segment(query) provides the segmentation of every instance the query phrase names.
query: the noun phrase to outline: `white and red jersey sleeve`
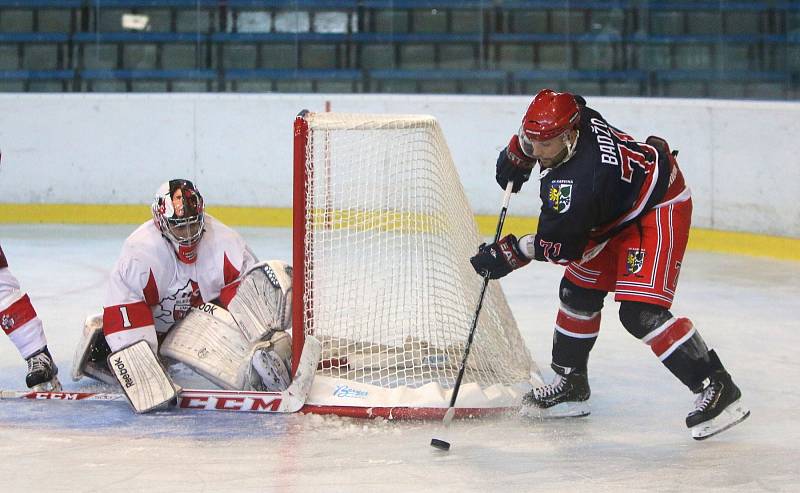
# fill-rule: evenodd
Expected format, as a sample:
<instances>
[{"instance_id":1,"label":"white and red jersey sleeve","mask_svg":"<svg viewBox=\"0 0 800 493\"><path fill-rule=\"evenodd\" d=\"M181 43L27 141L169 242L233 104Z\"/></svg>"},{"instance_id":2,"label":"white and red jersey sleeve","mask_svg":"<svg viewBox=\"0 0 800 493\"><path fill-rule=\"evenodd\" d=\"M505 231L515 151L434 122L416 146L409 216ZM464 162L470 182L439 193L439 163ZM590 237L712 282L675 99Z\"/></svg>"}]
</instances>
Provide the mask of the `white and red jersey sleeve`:
<instances>
[{"instance_id":1,"label":"white and red jersey sleeve","mask_svg":"<svg viewBox=\"0 0 800 493\"><path fill-rule=\"evenodd\" d=\"M23 358L27 358L44 347L47 343L42 324L27 294L23 292L17 279L8 268L8 263L1 247L0 249L0 327L17 348Z\"/></svg>"},{"instance_id":2,"label":"white and red jersey sleeve","mask_svg":"<svg viewBox=\"0 0 800 493\"><path fill-rule=\"evenodd\" d=\"M150 306L158 304L159 296L154 273L147 260L147 255L141 255L131 249L131 245L126 241L122 254L111 272L103 316L103 331L110 348L114 351L121 349L139 340L147 340L153 349L157 351L157 341L153 314Z\"/></svg>"}]
</instances>

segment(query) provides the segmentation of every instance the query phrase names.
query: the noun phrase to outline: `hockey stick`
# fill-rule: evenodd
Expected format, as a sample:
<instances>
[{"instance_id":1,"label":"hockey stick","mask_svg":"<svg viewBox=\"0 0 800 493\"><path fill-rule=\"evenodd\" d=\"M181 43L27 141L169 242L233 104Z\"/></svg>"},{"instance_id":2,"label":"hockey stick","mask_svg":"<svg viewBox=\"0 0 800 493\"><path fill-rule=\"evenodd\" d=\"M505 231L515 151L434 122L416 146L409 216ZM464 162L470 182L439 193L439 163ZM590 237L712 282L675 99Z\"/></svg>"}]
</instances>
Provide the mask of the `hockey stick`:
<instances>
[{"instance_id":1,"label":"hockey stick","mask_svg":"<svg viewBox=\"0 0 800 493\"><path fill-rule=\"evenodd\" d=\"M297 371L291 385L285 390L281 392L206 390L181 389L178 394L176 409L184 409L270 413L293 413L299 411L304 405L313 383L321 352L321 342L312 336L307 336ZM59 392L49 392L0 390L0 399L54 400L67 401L128 401L123 393Z\"/></svg>"},{"instance_id":2,"label":"hockey stick","mask_svg":"<svg viewBox=\"0 0 800 493\"><path fill-rule=\"evenodd\" d=\"M456 381L453 390L448 409L444 416L443 421L446 426L452 421L455 414L455 405L465 371L466 363L468 358L485 296L490 278L490 273L487 271L484 275L482 288L476 309ZM500 213L494 239L494 243L498 243L502 231L513 187L513 181L509 181L506 187L503 201L503 205Z\"/></svg>"}]
</instances>

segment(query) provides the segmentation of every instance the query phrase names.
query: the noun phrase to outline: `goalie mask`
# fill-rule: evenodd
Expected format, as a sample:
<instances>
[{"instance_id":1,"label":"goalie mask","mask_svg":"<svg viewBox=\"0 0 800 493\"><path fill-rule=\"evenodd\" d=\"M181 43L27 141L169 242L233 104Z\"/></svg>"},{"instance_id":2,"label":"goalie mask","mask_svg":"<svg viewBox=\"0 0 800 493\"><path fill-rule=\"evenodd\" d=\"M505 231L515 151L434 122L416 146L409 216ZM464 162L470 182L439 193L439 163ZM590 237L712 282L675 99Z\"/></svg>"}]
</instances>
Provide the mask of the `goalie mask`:
<instances>
[{"instance_id":1,"label":"goalie mask","mask_svg":"<svg viewBox=\"0 0 800 493\"><path fill-rule=\"evenodd\" d=\"M152 207L153 218L162 235L170 241L176 248L178 258L183 262L188 264L195 263L197 256L196 249L204 230L204 204L202 196L191 181L180 179L175 179L161 185L155 195Z\"/></svg>"}]
</instances>

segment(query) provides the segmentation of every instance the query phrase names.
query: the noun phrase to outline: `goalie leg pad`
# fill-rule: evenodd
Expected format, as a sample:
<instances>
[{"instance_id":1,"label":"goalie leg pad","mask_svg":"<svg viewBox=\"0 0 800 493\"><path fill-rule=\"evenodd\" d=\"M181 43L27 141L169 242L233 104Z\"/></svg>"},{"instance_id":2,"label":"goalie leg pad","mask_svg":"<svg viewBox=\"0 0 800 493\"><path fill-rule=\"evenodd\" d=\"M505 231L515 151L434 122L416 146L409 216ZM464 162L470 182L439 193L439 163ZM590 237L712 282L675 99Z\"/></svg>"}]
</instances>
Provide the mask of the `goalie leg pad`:
<instances>
[{"instance_id":1,"label":"goalie leg pad","mask_svg":"<svg viewBox=\"0 0 800 493\"><path fill-rule=\"evenodd\" d=\"M71 375L73 381L78 381L84 376L92 378L114 386L118 382L111 372L106 362L107 356L111 352L103 334L103 324L102 313L87 316L82 334L75 351Z\"/></svg>"},{"instance_id":2,"label":"goalie leg pad","mask_svg":"<svg viewBox=\"0 0 800 493\"><path fill-rule=\"evenodd\" d=\"M257 264L244 274L236 294L229 304L228 309L247 339L252 343L269 339L273 332L286 330L291 327L292 293L291 267L282 261L272 260Z\"/></svg>"},{"instance_id":3,"label":"goalie leg pad","mask_svg":"<svg viewBox=\"0 0 800 493\"><path fill-rule=\"evenodd\" d=\"M109 355L108 363L127 398L136 413L144 413L169 406L177 401L177 389L167 375L147 341L142 340Z\"/></svg>"},{"instance_id":4,"label":"goalie leg pad","mask_svg":"<svg viewBox=\"0 0 800 493\"><path fill-rule=\"evenodd\" d=\"M192 308L183 319L174 325L162 343L159 351L161 355L183 363L221 388L228 390L243 390L247 386L250 367L251 344L247 341L241 331L234 324L227 311L220 307L215 307L213 311L203 311Z\"/></svg>"}]
</instances>

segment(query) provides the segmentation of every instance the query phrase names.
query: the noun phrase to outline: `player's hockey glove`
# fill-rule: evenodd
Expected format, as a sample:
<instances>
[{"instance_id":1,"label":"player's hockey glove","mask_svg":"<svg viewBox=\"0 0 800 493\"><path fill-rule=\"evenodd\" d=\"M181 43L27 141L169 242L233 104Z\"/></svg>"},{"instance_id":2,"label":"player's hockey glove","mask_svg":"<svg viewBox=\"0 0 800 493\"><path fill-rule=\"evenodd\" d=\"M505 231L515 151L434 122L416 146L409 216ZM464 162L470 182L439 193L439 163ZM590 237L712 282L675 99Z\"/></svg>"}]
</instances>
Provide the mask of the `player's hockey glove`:
<instances>
[{"instance_id":1,"label":"player's hockey glove","mask_svg":"<svg viewBox=\"0 0 800 493\"><path fill-rule=\"evenodd\" d=\"M485 276L488 271L490 279L498 279L503 277L512 271L528 264L531 261L520 251L517 238L513 234L509 234L496 243L488 244L484 243L479 246L477 254L470 259L472 266L479 275Z\"/></svg>"},{"instance_id":2,"label":"player's hockey glove","mask_svg":"<svg viewBox=\"0 0 800 493\"><path fill-rule=\"evenodd\" d=\"M514 135L511 139L507 147L501 151L498 157L496 165L496 181L504 190L509 180L514 182L512 190L513 194L519 192L522 186L530 177L533 167L535 164L535 160L525 154L520 146L518 136Z\"/></svg>"}]
</instances>

